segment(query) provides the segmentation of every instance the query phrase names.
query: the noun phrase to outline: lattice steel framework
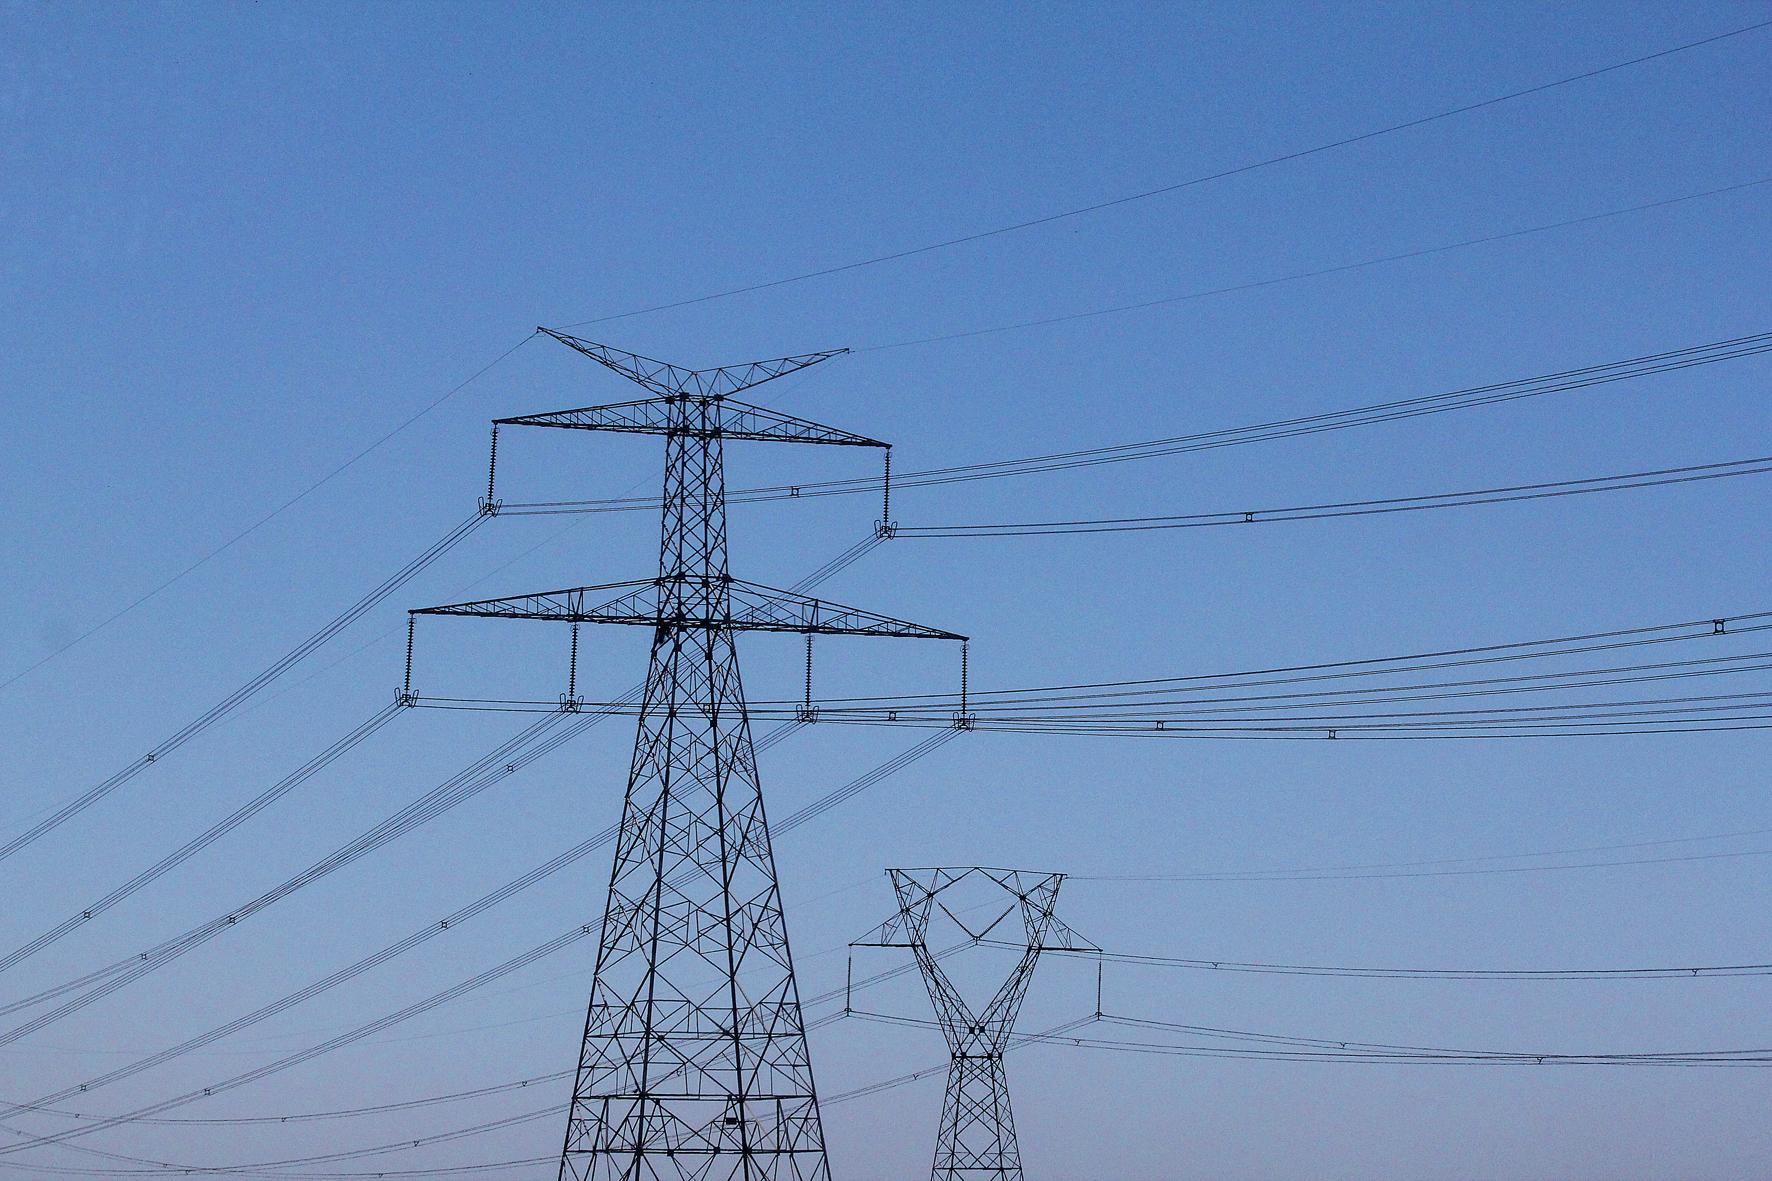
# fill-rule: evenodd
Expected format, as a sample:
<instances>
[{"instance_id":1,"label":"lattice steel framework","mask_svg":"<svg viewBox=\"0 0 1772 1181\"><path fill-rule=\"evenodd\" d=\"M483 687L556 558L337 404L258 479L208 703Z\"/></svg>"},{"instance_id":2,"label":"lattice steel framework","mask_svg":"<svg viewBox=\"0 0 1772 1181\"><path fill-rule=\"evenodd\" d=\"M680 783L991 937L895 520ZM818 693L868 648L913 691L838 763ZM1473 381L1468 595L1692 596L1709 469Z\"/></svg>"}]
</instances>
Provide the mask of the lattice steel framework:
<instances>
[{"instance_id":1,"label":"lattice steel framework","mask_svg":"<svg viewBox=\"0 0 1772 1181\"><path fill-rule=\"evenodd\" d=\"M950 633L731 579L728 569L722 446L727 438L882 447L884 443L731 400L728 395L838 355L828 352L695 372L552 331L548 333L658 395L641 401L503 419L497 423L664 435L666 454L661 553L658 578L429 608L417 613L633 624L655 630L559 1176L563 1180L829 1181L824 1141L735 649L737 631L761 630L965 639Z\"/></svg>"},{"instance_id":2,"label":"lattice steel framework","mask_svg":"<svg viewBox=\"0 0 1772 1181\"><path fill-rule=\"evenodd\" d=\"M1048 947L1096 950L1054 916L1054 906L1063 875L982 867L887 870L899 903L899 913L852 946L898 946L912 949L952 1055L932 1171L933 1181L1022 1181L1023 1176L1003 1062L1015 1021L1041 951ZM946 956L931 952L926 941L930 919L937 906L976 943L982 943L1005 919L1020 911L1026 947L1012 972L982 1009L974 1012L939 961ZM941 895L968 879L989 881L1002 889L1011 899L1000 913L986 912L976 931L947 907Z\"/></svg>"}]
</instances>

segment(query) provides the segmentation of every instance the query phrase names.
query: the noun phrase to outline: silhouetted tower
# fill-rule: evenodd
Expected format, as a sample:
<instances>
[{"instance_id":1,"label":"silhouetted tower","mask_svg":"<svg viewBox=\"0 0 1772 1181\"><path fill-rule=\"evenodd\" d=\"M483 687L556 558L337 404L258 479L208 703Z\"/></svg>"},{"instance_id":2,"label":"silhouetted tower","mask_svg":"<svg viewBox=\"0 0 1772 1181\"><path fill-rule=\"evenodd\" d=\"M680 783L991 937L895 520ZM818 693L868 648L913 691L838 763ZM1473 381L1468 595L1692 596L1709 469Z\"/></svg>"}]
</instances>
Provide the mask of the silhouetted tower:
<instances>
[{"instance_id":1,"label":"silhouetted tower","mask_svg":"<svg viewBox=\"0 0 1772 1181\"><path fill-rule=\"evenodd\" d=\"M979 867L887 870L899 903L899 913L852 946L900 946L912 949L952 1055L932 1171L933 1181L1021 1181L1023 1177L1002 1056L1012 1040L1013 1026L1041 951L1047 947L1096 950L1053 916L1053 907L1064 875ZM1015 968L983 1008L975 1013L940 963L952 949L932 953L926 941L933 910L937 907L976 944L982 943L1012 915L1019 911L1024 944L1002 935L989 942L1023 949ZM962 882L982 880L997 885L1009 898L1001 912L989 907L969 924L941 896Z\"/></svg>"},{"instance_id":2,"label":"silhouetted tower","mask_svg":"<svg viewBox=\"0 0 1772 1181\"><path fill-rule=\"evenodd\" d=\"M965 637L733 579L728 572L722 446L727 438L886 448L884 443L735 401L732 394L839 354L827 352L696 372L550 331L556 338L645 387L653 397L625 403L504 419L496 423L663 435L666 453L660 574L653 579L430 608L421 613L639 625L655 633L560 1170L571 1181L650 1181L661 1178L828 1181L828 1165L734 644L736 632L748 630L960 639Z\"/></svg>"}]
</instances>

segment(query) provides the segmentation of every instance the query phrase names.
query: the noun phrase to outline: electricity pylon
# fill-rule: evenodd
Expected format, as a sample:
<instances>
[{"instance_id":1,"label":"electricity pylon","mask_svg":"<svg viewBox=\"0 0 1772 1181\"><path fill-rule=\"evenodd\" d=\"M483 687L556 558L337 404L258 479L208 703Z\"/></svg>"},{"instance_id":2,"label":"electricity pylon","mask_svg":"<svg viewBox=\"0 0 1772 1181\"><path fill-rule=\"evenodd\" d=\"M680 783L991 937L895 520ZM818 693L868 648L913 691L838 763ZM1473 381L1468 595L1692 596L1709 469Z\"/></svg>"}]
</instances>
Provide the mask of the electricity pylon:
<instances>
[{"instance_id":1,"label":"electricity pylon","mask_svg":"<svg viewBox=\"0 0 1772 1181\"><path fill-rule=\"evenodd\" d=\"M653 629L653 642L559 1175L563 1180L829 1181L823 1136L735 649L736 632L752 630L964 640L950 633L730 578L728 571L722 443L729 438L886 448L887 444L736 401L732 394L839 354L826 352L695 372L551 331L551 335L649 390L644 400L504 419L495 423L663 435L666 455L659 577L424 609L419 613L638 625Z\"/></svg>"},{"instance_id":2,"label":"electricity pylon","mask_svg":"<svg viewBox=\"0 0 1772 1181\"><path fill-rule=\"evenodd\" d=\"M851 946L898 946L912 949L952 1055L932 1171L932 1181L1020 1181L1023 1177L1003 1062L1015 1021L1042 949L1098 950L1055 918L1053 910L1063 875L980 867L887 870L899 903L899 913ZM974 1012L939 961L956 948L931 953L926 939L933 910L937 907L976 944L982 943L1004 920L1019 910L1025 942L1015 968L981 1011ZM975 931L939 896L968 879L993 883L1011 898L999 913L987 908Z\"/></svg>"}]
</instances>

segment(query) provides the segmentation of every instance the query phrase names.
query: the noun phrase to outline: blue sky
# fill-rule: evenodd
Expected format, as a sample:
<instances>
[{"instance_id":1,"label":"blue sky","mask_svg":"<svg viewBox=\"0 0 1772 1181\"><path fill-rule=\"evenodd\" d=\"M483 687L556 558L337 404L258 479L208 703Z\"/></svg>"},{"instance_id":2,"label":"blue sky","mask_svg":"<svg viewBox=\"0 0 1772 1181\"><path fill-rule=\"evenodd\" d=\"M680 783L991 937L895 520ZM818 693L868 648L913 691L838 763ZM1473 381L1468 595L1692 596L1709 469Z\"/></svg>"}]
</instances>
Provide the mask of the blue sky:
<instances>
[{"instance_id":1,"label":"blue sky","mask_svg":"<svg viewBox=\"0 0 1772 1181\"><path fill-rule=\"evenodd\" d=\"M756 392L757 402L891 442L901 472L1159 438L1470 388L1767 331L1768 186L1769 162L1767 29L1304 158L951 248L651 314L625 314L976 234L1263 161L1758 24L1763 5L50 5L0 7L0 431L7 505L0 680L43 663L1 690L0 839L121 769L268 664L476 509L491 418L627 399L634 388L532 329L540 323L695 368L846 346L855 352ZM777 841L803 994L842 983L847 944L890 912L886 865L1007 865L1069 874L1059 913L1107 949L1213 961L1526 969L1766 963L1769 850L1771 823L1758 730L1397 742L1165 740L973 732ZM1769 610L1759 476L1584 497L1241 529L887 542L820 590L832 599L971 635L972 685L992 689L1220 673L1574 635ZM1726 1069L1285 1064L1030 1046L1009 1063L1029 1177L1662 1180L1754 1176L1769 1151L1760 1074ZM1767 450L1766 360L1750 358L1496 406L1281 442L895 494L902 525L1237 511L1519 485L1749 458ZM474 899L618 818L632 723L617 719L140 982L0 1051L11 1103L73 1085L255 1008ZM656 522L637 513L496 519L228 720L3 864L7 951L75 913L380 710L401 678L406 608L651 575ZM1527 983L1319 979L1109 966L1111 1011L1182 1024L1364 1042L1582 1054L1764 1046L1765 978ZM325 855L519 730L528 716L412 710L240 830L1 978L0 1002L52 987L206 920ZM358 1108L552 1074L574 1061L591 957L582 943L353 1047L172 1114L214 1118ZM597 853L472 923L279 1018L92 1095L81 1113L126 1111L251 1068L429 995L599 915L608 862ZM462 1103L287 1126L129 1124L82 1141L105 1151L197 1165L296 1158L440 1133L564 1100L559 1081ZM565 689L565 635L541 624L429 620L419 630L413 684L431 696L553 698ZM654 439L506 433L499 493L515 502L647 494L659 478ZM734 507L733 573L786 586L867 534L879 507L867 496ZM933 1078L827 1108L833 1171L863 1181L926 1169L941 1093ZM771 815L781 818L924 738L924 731L818 725L760 756ZM818 644L819 695L950 692L959 657L945 646L844 638ZM847 1021L811 1035L820 1088L833 1095L942 1061L934 1033ZM328 1169L445 1168L556 1152L561 1119L550 1118ZM734 487L869 475L878 460L843 448L732 447ZM1251 882L1088 879L1454 860L1528 872ZM1043 1029L1094 1009L1094 967L1052 961L1036 977L1023 1025ZM605 700L642 676L644 636L584 634L579 689ZM762 636L742 646L752 699L795 698L804 654L796 638ZM213 559L74 646L66 646L437 404ZM62 1147L0 1158L23 1173L132 1167ZM1299 276L1687 197L1678 203L1315 277ZM929 1002L906 980L869 1003L920 1018ZM1198 293L1149 309L914 343ZM1674 840L1686 843L1546 859L1516 855ZM1554 871L1548 863L1705 858ZM66 1122L0 1118L38 1134Z\"/></svg>"}]
</instances>

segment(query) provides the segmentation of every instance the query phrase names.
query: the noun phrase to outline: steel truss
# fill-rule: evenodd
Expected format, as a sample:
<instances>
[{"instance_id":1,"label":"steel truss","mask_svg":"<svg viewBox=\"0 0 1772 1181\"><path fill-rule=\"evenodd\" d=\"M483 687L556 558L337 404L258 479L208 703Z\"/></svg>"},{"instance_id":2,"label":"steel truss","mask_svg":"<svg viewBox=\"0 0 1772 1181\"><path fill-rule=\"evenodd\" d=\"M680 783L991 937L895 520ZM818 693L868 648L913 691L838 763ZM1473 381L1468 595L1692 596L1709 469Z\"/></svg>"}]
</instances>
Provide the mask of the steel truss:
<instances>
[{"instance_id":1,"label":"steel truss","mask_svg":"<svg viewBox=\"0 0 1772 1181\"><path fill-rule=\"evenodd\" d=\"M1097 950L1058 920L1053 911L1063 875L981 867L887 870L900 906L897 914L854 945L908 947L913 952L952 1055L932 1171L932 1181L1021 1181L1023 1176L1003 1062L1016 1018L1041 952L1047 948ZM1025 935L1025 950L1013 970L984 1007L975 1013L927 944L928 925L937 906L977 944L1019 910ZM942 893L967 880L992 882L1011 898L994 918L988 909L976 932L941 899Z\"/></svg>"},{"instance_id":2,"label":"steel truss","mask_svg":"<svg viewBox=\"0 0 1772 1181\"><path fill-rule=\"evenodd\" d=\"M838 355L829 352L694 372L552 331L548 333L658 395L641 401L498 420L503 424L664 435L666 455L661 553L657 579L428 608L415 613L650 625L654 636L559 1175L563 1180L829 1181L825 1146L736 654L735 634L745 629L963 640L947 632L732 579L728 570L722 442L727 438L880 447L882 442L730 400L728 395Z\"/></svg>"}]
</instances>

